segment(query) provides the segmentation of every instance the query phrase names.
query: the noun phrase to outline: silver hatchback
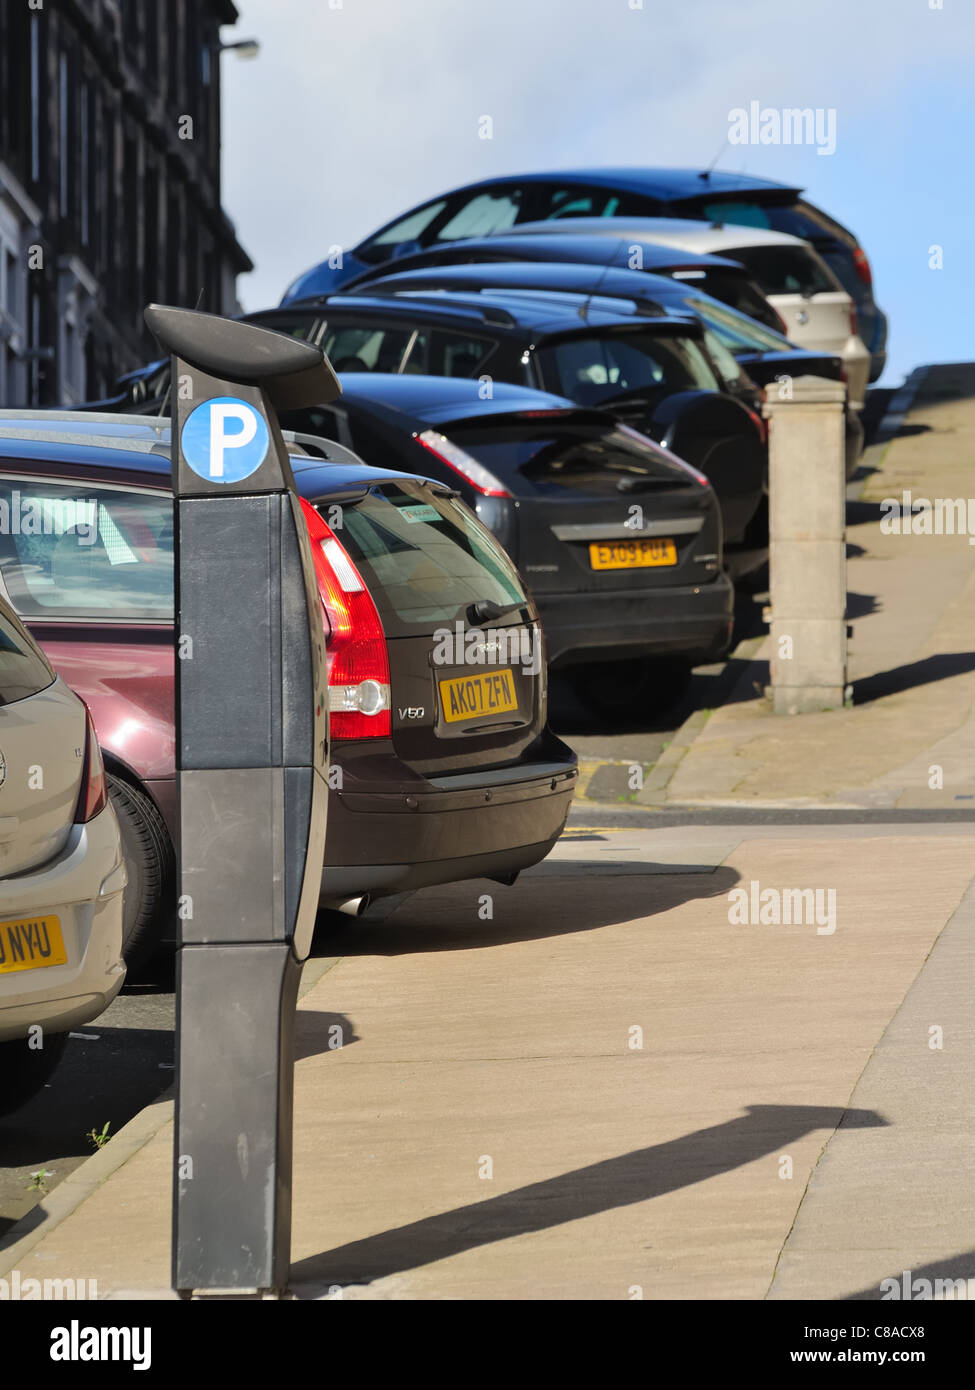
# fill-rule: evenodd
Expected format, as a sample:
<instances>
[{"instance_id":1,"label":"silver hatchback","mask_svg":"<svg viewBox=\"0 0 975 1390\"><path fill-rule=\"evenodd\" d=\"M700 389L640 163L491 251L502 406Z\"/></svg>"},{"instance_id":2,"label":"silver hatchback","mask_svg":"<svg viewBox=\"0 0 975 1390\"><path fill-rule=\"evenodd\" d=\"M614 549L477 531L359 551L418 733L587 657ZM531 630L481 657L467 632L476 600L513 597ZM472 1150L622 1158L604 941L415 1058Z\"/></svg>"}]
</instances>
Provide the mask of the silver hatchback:
<instances>
[{"instance_id":1,"label":"silver hatchback","mask_svg":"<svg viewBox=\"0 0 975 1390\"><path fill-rule=\"evenodd\" d=\"M108 797L101 755L89 714L81 700L63 683L7 604L0 600L0 1115L19 1107L47 1082L61 1056L69 1030L101 1014L120 989L126 972L121 955L123 892L126 882L118 825Z\"/></svg>"}]
</instances>

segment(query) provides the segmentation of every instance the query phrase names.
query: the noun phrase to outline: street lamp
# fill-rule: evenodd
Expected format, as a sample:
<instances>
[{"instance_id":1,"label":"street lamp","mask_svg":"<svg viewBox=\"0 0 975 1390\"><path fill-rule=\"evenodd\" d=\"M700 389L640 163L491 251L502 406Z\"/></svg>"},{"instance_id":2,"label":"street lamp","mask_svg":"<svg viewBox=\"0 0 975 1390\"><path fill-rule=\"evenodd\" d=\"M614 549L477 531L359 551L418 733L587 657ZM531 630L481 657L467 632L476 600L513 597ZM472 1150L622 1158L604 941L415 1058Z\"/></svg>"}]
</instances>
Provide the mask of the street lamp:
<instances>
[{"instance_id":1,"label":"street lamp","mask_svg":"<svg viewBox=\"0 0 975 1390\"><path fill-rule=\"evenodd\" d=\"M220 51L235 51L240 59L254 59L260 54L260 44L258 40L252 38L230 43L220 43Z\"/></svg>"}]
</instances>

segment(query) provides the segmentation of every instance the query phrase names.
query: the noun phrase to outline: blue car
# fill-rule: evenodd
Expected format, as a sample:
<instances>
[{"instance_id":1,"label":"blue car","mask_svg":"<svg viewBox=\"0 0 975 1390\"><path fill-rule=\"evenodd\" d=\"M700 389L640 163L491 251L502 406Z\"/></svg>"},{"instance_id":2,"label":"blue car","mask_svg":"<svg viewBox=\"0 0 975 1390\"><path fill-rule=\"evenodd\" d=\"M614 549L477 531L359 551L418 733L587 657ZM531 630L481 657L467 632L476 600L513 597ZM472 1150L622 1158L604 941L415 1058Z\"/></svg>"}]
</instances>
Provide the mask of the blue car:
<instances>
[{"instance_id":1,"label":"blue car","mask_svg":"<svg viewBox=\"0 0 975 1390\"><path fill-rule=\"evenodd\" d=\"M570 217L679 217L763 227L799 236L813 245L855 299L860 333L871 353L871 382L880 376L886 361L887 319L874 300L871 266L854 233L802 197L802 189L745 174L703 170L636 167L537 172L484 180L448 191L398 217L332 262L324 262L298 277L287 289L283 301L333 291L365 271L390 260L460 240L496 235L520 223Z\"/></svg>"}]
</instances>

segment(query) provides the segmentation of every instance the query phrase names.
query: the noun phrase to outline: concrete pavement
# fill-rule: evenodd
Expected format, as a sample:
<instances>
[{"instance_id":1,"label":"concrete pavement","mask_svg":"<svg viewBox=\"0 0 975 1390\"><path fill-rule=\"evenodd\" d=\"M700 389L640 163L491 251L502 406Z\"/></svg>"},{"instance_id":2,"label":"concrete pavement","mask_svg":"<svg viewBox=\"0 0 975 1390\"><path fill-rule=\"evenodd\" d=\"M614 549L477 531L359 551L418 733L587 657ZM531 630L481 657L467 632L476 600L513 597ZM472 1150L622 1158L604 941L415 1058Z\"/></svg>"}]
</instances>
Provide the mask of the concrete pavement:
<instances>
[{"instance_id":1,"label":"concrete pavement","mask_svg":"<svg viewBox=\"0 0 975 1390\"><path fill-rule=\"evenodd\" d=\"M909 408L890 422L887 441L868 451L857 498L848 505L847 615L853 629L849 655L854 708L794 716L775 716L763 694L768 682L768 640L746 642L730 663L740 671L736 685L722 707L693 715L649 769L642 791L626 790L622 769L591 769L586 796L649 806L751 805L907 808L927 811L975 807L975 657L972 614L975 609L975 550L968 535L885 534L880 528L886 499L967 499L972 496L971 461L975 454L975 364L927 367L917 384Z\"/></svg>"},{"instance_id":2,"label":"concrete pavement","mask_svg":"<svg viewBox=\"0 0 975 1390\"><path fill-rule=\"evenodd\" d=\"M918 1180L899 1137L911 1108L870 1070L941 951L928 956L975 876L975 827L802 827L749 829L701 826L649 831L573 828L546 862L509 890L482 882L418 894L382 925L353 923L325 947L337 960L300 1003L296 1092L293 1278L298 1296L367 1299L788 1298L788 1279L819 1298L858 1293L868 1278L956 1257L975 1246L969 1198L973 1163L960 1142L948 1151L937 1196L946 1217L917 1239ZM62 1219L0 1250L0 1274L97 1279L100 1297L165 1296L168 1282L172 1130L164 1106L145 1124L149 1137ZM975 1032L956 1027L947 1000L920 1011L949 1022L951 1068L934 1071L926 1043L896 1053L910 1095L922 1087L950 1118L960 1075L975 1062ZM747 919L755 883L759 892L797 887L835 893L835 928L729 920L729 892L744 886ZM864 1164L839 1162L840 1143L869 1145L874 1203L858 1218ZM803 1214L821 1187L831 1198L833 1247L816 1237L822 1223ZM883 1225L883 1257L853 1261L846 1254L876 1243L878 1220Z\"/></svg>"}]
</instances>

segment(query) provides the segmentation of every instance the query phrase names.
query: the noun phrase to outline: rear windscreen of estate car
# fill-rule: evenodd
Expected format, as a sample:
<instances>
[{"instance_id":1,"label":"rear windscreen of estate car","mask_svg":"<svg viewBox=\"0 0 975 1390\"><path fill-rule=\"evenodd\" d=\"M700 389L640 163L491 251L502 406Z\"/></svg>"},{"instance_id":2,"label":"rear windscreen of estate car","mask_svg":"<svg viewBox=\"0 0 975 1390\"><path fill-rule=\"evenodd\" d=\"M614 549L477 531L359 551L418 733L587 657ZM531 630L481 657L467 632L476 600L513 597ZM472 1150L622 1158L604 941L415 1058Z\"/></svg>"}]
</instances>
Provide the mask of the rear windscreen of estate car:
<instances>
[{"instance_id":1,"label":"rear windscreen of estate car","mask_svg":"<svg viewBox=\"0 0 975 1390\"><path fill-rule=\"evenodd\" d=\"M528 601L516 570L503 549L465 506L453 498L425 488L417 495L389 485L372 490L360 503L343 508L341 528L334 533L353 560L376 603L388 637L416 635L465 618L467 607L480 600L489 600L502 607Z\"/></svg>"},{"instance_id":2,"label":"rear windscreen of estate car","mask_svg":"<svg viewBox=\"0 0 975 1390\"><path fill-rule=\"evenodd\" d=\"M44 658L12 617L4 604L0 603L0 707L33 696L53 683L54 675Z\"/></svg>"},{"instance_id":3,"label":"rear windscreen of estate car","mask_svg":"<svg viewBox=\"0 0 975 1390\"><path fill-rule=\"evenodd\" d=\"M0 477L0 574L15 610L24 618L114 617L130 621L173 619L173 510L170 496L77 483Z\"/></svg>"},{"instance_id":4,"label":"rear windscreen of estate car","mask_svg":"<svg viewBox=\"0 0 975 1390\"><path fill-rule=\"evenodd\" d=\"M840 287L826 267L815 254L800 246L769 245L769 246L736 248L728 253L729 257L745 265L766 295L781 295L794 294L809 295L837 291Z\"/></svg>"}]
</instances>

